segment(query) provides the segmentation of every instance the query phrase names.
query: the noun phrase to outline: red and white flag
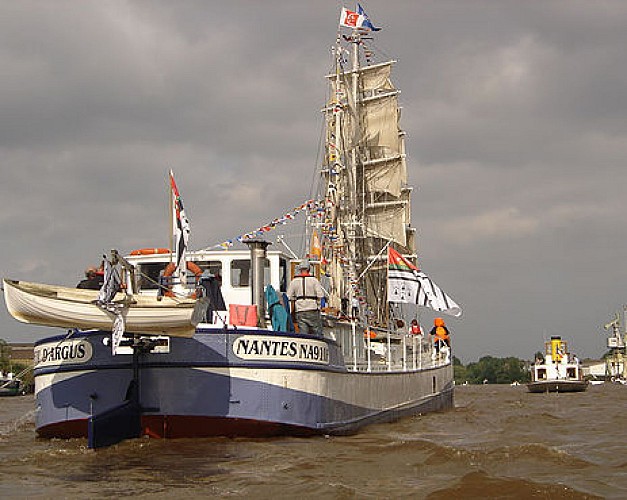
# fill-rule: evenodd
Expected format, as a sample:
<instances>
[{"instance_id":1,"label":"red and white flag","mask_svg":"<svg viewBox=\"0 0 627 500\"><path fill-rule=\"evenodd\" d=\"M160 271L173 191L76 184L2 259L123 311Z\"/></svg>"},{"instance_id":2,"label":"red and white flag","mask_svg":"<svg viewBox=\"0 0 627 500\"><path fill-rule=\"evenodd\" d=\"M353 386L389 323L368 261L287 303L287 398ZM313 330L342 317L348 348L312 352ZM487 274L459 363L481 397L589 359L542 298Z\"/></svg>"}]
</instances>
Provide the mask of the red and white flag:
<instances>
[{"instance_id":1,"label":"red and white flag","mask_svg":"<svg viewBox=\"0 0 627 500\"><path fill-rule=\"evenodd\" d=\"M357 12L342 8L339 25L350 28L357 28L362 27L365 19L364 15L360 14Z\"/></svg>"}]
</instances>

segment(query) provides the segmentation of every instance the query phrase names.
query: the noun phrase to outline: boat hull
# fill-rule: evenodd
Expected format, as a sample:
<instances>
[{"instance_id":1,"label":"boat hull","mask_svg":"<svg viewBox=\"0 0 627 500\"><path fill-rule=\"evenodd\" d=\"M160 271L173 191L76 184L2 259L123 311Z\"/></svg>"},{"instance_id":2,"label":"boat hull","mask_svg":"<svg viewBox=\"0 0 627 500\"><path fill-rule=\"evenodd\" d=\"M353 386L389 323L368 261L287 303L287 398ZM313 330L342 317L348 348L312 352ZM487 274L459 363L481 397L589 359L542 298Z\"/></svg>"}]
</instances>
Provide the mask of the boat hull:
<instances>
[{"instance_id":1,"label":"boat hull","mask_svg":"<svg viewBox=\"0 0 627 500\"><path fill-rule=\"evenodd\" d=\"M403 416L447 409L453 406L452 367L450 363L429 369L400 372L349 372L344 365L339 346L330 339L317 339L304 335L241 329L237 330L212 329L199 332L191 339L171 338L168 353L150 353L140 357L139 394L142 434L163 438L225 436L247 436L260 437L284 435L349 434L368 424L395 420ZM36 429L41 437L86 437L89 418L121 405L127 400L133 376L131 356L112 356L103 341L107 336L105 332L75 337L70 341L57 338L42 341L35 348L41 353L35 372L37 410ZM47 351L60 344L67 346L65 361L55 353L51 359Z\"/></svg>"},{"instance_id":2,"label":"boat hull","mask_svg":"<svg viewBox=\"0 0 627 500\"><path fill-rule=\"evenodd\" d=\"M23 395L24 394L24 390L20 387L0 387L0 397L7 397Z\"/></svg>"},{"instance_id":3,"label":"boat hull","mask_svg":"<svg viewBox=\"0 0 627 500\"><path fill-rule=\"evenodd\" d=\"M582 392L586 390L588 386L588 382L584 380L549 380L547 381L538 381L527 384L528 391L532 393L559 392Z\"/></svg>"},{"instance_id":4,"label":"boat hull","mask_svg":"<svg viewBox=\"0 0 627 500\"><path fill-rule=\"evenodd\" d=\"M95 290L87 290L4 279L4 295L8 311L15 319L27 323L64 328L101 329L112 330L115 314L102 308L95 304L99 292ZM121 309L126 331L151 335L163 335L192 337L206 307L206 301L181 298L142 296L134 296L132 304ZM117 304L124 304L126 297L122 293L113 298Z\"/></svg>"}]
</instances>

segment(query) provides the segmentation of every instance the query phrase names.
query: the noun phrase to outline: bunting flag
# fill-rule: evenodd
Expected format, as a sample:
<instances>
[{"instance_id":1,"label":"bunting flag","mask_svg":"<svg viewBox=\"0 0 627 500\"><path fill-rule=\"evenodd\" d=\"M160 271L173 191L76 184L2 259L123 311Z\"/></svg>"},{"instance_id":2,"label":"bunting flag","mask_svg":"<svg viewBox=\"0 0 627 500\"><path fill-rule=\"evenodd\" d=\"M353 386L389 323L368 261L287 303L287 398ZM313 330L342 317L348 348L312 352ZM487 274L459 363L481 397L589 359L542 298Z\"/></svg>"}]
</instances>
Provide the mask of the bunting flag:
<instances>
[{"instance_id":1,"label":"bunting flag","mask_svg":"<svg viewBox=\"0 0 627 500\"><path fill-rule=\"evenodd\" d=\"M370 20L370 19L363 8L358 2L357 4L357 13L363 17L362 23L362 27L368 28L372 31L380 31L381 29L374 26Z\"/></svg>"},{"instance_id":2,"label":"bunting flag","mask_svg":"<svg viewBox=\"0 0 627 500\"><path fill-rule=\"evenodd\" d=\"M257 229L227 240L212 246L204 249L208 250L216 248L221 248L225 250L233 246L235 242L242 243L244 240L261 236L264 234L273 230L278 226L287 224L288 222L293 221L298 214L307 210L310 217L316 217L320 218L324 216L324 203L320 201L310 200L299 206L292 209L289 213L277 218L265 225L258 228Z\"/></svg>"},{"instance_id":3,"label":"bunting flag","mask_svg":"<svg viewBox=\"0 0 627 500\"><path fill-rule=\"evenodd\" d=\"M190 224L185 212L178 188L175 182L172 170L170 170L170 184L172 199L173 235L174 249L173 255L174 257L175 269L172 275L178 275L183 283L185 283L186 266L185 261L185 255L188 244L191 229Z\"/></svg>"},{"instance_id":4,"label":"bunting flag","mask_svg":"<svg viewBox=\"0 0 627 500\"><path fill-rule=\"evenodd\" d=\"M388 302L412 303L458 317L462 314L461 308L437 285L424 273L406 259L399 252L388 246Z\"/></svg>"}]
</instances>

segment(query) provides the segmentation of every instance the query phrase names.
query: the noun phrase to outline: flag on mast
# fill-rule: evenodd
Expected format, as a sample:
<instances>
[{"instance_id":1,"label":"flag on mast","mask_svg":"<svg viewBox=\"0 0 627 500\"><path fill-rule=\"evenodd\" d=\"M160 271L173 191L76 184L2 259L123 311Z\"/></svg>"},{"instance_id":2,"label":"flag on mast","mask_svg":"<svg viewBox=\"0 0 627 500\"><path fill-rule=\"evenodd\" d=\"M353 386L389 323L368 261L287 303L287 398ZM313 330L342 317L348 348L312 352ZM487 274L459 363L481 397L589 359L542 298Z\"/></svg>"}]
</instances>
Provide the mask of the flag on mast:
<instances>
[{"instance_id":1,"label":"flag on mast","mask_svg":"<svg viewBox=\"0 0 627 500\"><path fill-rule=\"evenodd\" d=\"M372 23L370 19L363 8L358 2L357 5L357 13L362 16L363 16L362 27L368 28L372 31L380 31L381 29L382 28L375 27Z\"/></svg>"},{"instance_id":2,"label":"flag on mast","mask_svg":"<svg viewBox=\"0 0 627 500\"><path fill-rule=\"evenodd\" d=\"M186 261L185 256L190 234L190 224L185 212L178 188L176 184L172 170L170 170L170 185L172 200L173 236L174 249L173 253L175 268L173 276L178 275L182 283L185 284L186 272Z\"/></svg>"},{"instance_id":3,"label":"flag on mast","mask_svg":"<svg viewBox=\"0 0 627 500\"><path fill-rule=\"evenodd\" d=\"M364 20L364 16L356 12L349 10L345 8L342 8L339 25L350 28L358 28L363 26Z\"/></svg>"},{"instance_id":4,"label":"flag on mast","mask_svg":"<svg viewBox=\"0 0 627 500\"><path fill-rule=\"evenodd\" d=\"M388 247L388 302L412 303L458 317L462 314L461 308L437 285L425 274L393 248Z\"/></svg>"}]
</instances>

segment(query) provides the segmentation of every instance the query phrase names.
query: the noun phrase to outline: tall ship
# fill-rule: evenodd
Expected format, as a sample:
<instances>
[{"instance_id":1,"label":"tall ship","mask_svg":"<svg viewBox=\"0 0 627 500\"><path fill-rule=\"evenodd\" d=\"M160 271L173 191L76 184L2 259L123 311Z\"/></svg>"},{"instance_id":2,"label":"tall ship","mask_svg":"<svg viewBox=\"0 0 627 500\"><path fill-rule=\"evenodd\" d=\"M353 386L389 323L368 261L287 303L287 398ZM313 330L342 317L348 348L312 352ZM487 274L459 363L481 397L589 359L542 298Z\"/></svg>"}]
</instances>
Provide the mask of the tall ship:
<instances>
[{"instance_id":1,"label":"tall ship","mask_svg":"<svg viewBox=\"0 0 627 500\"><path fill-rule=\"evenodd\" d=\"M95 448L136 436L177 437L349 434L368 424L393 420L406 416L453 407L453 372L450 342L430 338L416 326L420 307L459 317L462 309L418 267L411 211L403 132L399 127L398 91L392 82L393 61L376 62L368 43L378 30L359 6L357 11L342 9L331 71L326 77L329 90L323 109L325 133L317 196L256 230L195 252L187 248L190 228L174 178L171 173L172 248L139 249L124 256L114 250L104 261L103 282L98 290L82 290L5 279L5 299L9 312L20 321L71 329L37 343L35 349L36 432L43 437L88 437L89 446ZM320 306L324 334L315 337L292 324L286 291L299 265L307 261L326 294ZM287 245L270 247L269 232L301 216L305 218L306 255L296 255Z\"/></svg>"}]
</instances>

